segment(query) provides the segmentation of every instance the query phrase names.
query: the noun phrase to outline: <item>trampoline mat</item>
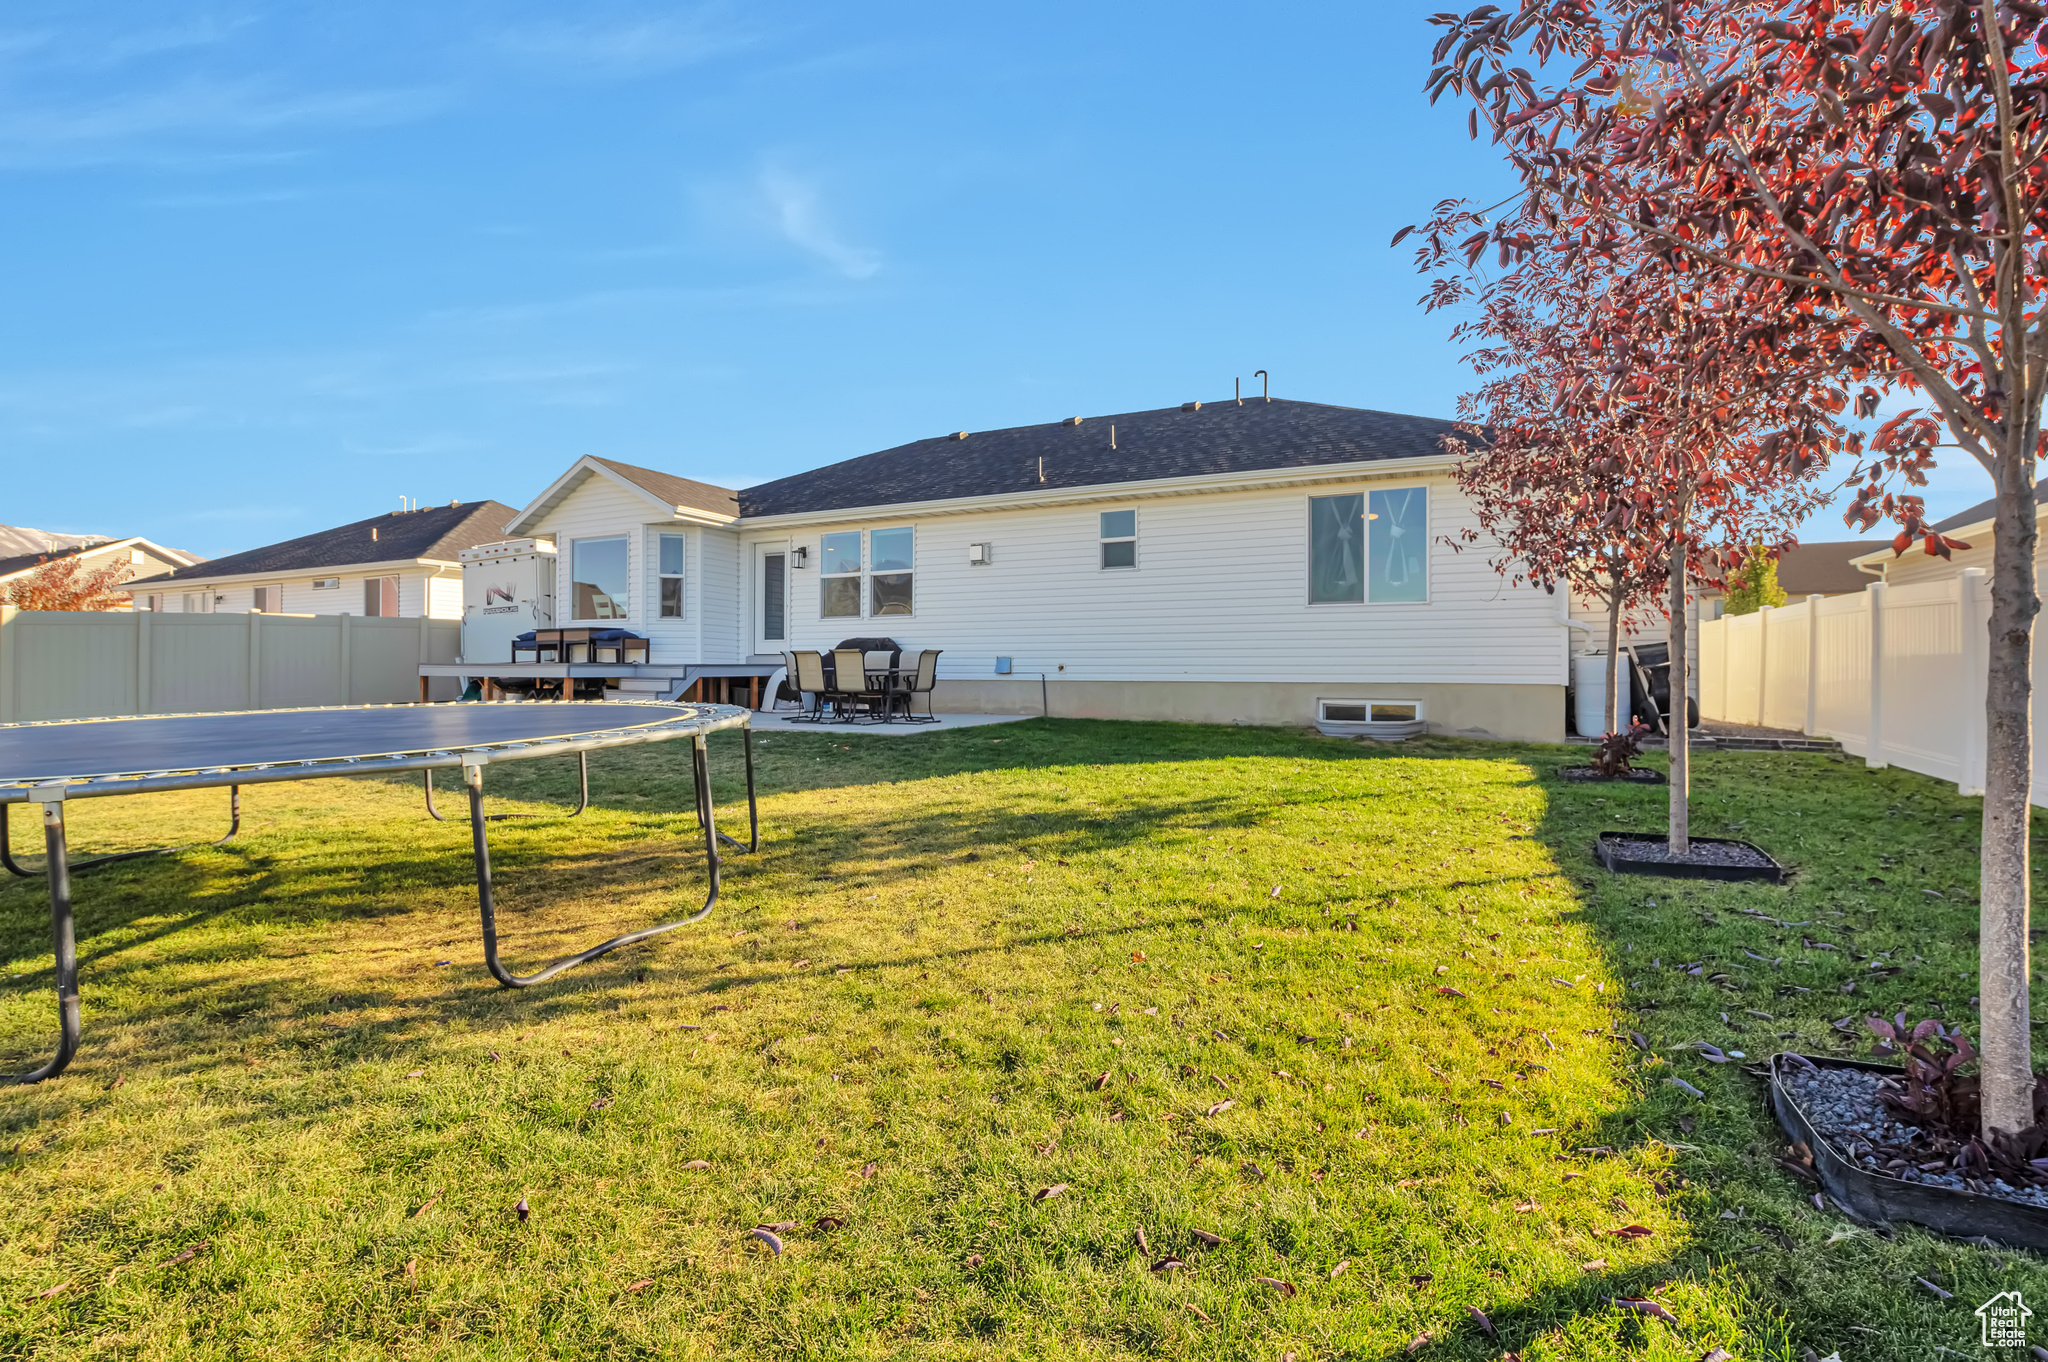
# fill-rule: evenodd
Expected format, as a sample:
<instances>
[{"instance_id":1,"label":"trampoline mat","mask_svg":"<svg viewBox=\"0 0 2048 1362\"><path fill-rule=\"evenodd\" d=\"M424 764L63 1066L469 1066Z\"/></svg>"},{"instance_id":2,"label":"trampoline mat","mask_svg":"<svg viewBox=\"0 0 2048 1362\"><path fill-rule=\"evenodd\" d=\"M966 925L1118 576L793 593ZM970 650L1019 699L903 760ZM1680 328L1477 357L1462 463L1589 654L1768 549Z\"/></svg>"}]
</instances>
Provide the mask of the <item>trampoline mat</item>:
<instances>
[{"instance_id":1,"label":"trampoline mat","mask_svg":"<svg viewBox=\"0 0 2048 1362\"><path fill-rule=\"evenodd\" d=\"M667 726L709 711L710 707L643 703L519 702L376 706L107 719L0 727L0 785L69 778L136 776L156 772L373 758L599 734L618 738L635 729Z\"/></svg>"}]
</instances>

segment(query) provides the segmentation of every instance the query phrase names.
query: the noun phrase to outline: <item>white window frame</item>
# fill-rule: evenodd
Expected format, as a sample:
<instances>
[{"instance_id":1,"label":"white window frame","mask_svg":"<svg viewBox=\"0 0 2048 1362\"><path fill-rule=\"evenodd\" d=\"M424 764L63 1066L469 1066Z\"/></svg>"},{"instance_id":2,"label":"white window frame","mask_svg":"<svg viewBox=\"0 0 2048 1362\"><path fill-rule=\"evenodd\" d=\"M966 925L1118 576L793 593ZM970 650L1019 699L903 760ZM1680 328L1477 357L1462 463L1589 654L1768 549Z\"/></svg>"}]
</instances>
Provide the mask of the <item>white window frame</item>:
<instances>
[{"instance_id":1,"label":"white window frame","mask_svg":"<svg viewBox=\"0 0 2048 1362\"><path fill-rule=\"evenodd\" d=\"M631 562L633 550L633 536L629 534L603 534L571 539L568 568L569 578L567 585L568 607L571 623L581 625L620 626L633 619L633 611ZM575 615L576 601L576 555L579 548L586 544L593 545L617 541L624 545L627 557L625 568L625 583L628 594L624 612L616 616L584 618Z\"/></svg>"},{"instance_id":2,"label":"white window frame","mask_svg":"<svg viewBox=\"0 0 2048 1362\"><path fill-rule=\"evenodd\" d=\"M339 590L341 578L337 577L315 578L311 582L311 589L318 590Z\"/></svg>"},{"instance_id":3,"label":"white window frame","mask_svg":"<svg viewBox=\"0 0 2048 1362\"><path fill-rule=\"evenodd\" d=\"M1102 572L1136 571L1140 565L1138 545L1139 540L1138 507L1126 507L1110 510L1098 511L1098 534L1097 571ZM1114 513L1129 513L1132 518L1132 533L1127 536L1110 536L1103 534L1102 516ZM1131 545L1132 562L1128 564L1110 565L1104 562L1106 546L1113 543L1127 543Z\"/></svg>"},{"instance_id":4,"label":"white window frame","mask_svg":"<svg viewBox=\"0 0 2048 1362\"><path fill-rule=\"evenodd\" d=\"M879 569L875 567L872 540L876 530L871 528L864 531L864 561L867 565L866 580L863 584L863 599L864 619L910 619L916 616L916 526L912 525L887 525L880 528L881 532L904 531L911 535L910 567L902 569ZM874 611L874 579L880 576L902 576L911 578L911 610L902 614L879 614Z\"/></svg>"},{"instance_id":5,"label":"white window frame","mask_svg":"<svg viewBox=\"0 0 2048 1362\"><path fill-rule=\"evenodd\" d=\"M273 614L283 614L283 586L280 582L252 585L252 613Z\"/></svg>"},{"instance_id":6,"label":"white window frame","mask_svg":"<svg viewBox=\"0 0 2048 1362\"><path fill-rule=\"evenodd\" d=\"M866 579L867 549L865 530L856 530L821 532L819 540L818 565L820 586L819 607L819 620L865 618L867 583ZM853 571L829 572L825 540L838 534L851 534L857 536L856 567ZM843 581L850 579L856 583L856 611L852 614L826 614L825 609L826 582Z\"/></svg>"},{"instance_id":7,"label":"white window frame","mask_svg":"<svg viewBox=\"0 0 2048 1362\"><path fill-rule=\"evenodd\" d=\"M1317 714L1319 722L1361 723L1401 723L1426 721L1426 708L1421 700L1356 697L1328 697L1317 700ZM1332 706L1364 709L1364 718L1340 718L1329 713ZM1412 708L1413 714L1409 716L1383 715L1378 711L1398 707Z\"/></svg>"},{"instance_id":8,"label":"white window frame","mask_svg":"<svg viewBox=\"0 0 2048 1362\"><path fill-rule=\"evenodd\" d=\"M1435 584L1432 555L1428 548L1433 542L1433 498L1431 484L1401 484L1364 486L1354 492L1338 490L1320 491L1304 498L1303 579L1303 601L1310 610L1355 610L1363 608L1410 608L1432 604ZM1374 600L1372 596L1372 558L1376 516L1372 509L1372 497L1376 492L1419 490L1424 496L1424 546L1423 564L1425 591L1422 599L1410 601ZM1360 495L1364 539L1362 597L1361 601L1320 601L1313 599L1314 581L1314 528L1315 502L1330 497Z\"/></svg>"},{"instance_id":9,"label":"white window frame","mask_svg":"<svg viewBox=\"0 0 2048 1362\"><path fill-rule=\"evenodd\" d=\"M1366 534L1365 583L1365 604L1386 608L1413 608L1432 604L1434 589L1433 556L1429 548L1433 542L1433 498L1430 485L1425 483L1408 484L1404 483L1367 487L1364 506ZM1376 518L1372 508L1372 494L1414 490L1424 496L1422 546L1424 583L1425 589L1421 599L1409 601L1374 600L1372 593L1372 568Z\"/></svg>"},{"instance_id":10,"label":"white window frame","mask_svg":"<svg viewBox=\"0 0 2048 1362\"><path fill-rule=\"evenodd\" d=\"M365 597L364 617L381 618L396 618L402 616L402 582L396 574L382 574L363 578ZM384 593L380 585L378 610L373 614L368 608L368 591L372 583L387 583L391 584L389 595L393 609L388 616L382 610Z\"/></svg>"},{"instance_id":11,"label":"white window frame","mask_svg":"<svg viewBox=\"0 0 2048 1362\"><path fill-rule=\"evenodd\" d=\"M687 617L688 537L684 533L658 530L655 535L654 560L656 571L656 585L654 601L656 608L655 618L663 620L681 620ZM666 542L672 539L679 545L682 563L681 571L672 573L665 571L664 554ZM671 580L677 582L675 614L668 613L665 595L666 584Z\"/></svg>"}]
</instances>

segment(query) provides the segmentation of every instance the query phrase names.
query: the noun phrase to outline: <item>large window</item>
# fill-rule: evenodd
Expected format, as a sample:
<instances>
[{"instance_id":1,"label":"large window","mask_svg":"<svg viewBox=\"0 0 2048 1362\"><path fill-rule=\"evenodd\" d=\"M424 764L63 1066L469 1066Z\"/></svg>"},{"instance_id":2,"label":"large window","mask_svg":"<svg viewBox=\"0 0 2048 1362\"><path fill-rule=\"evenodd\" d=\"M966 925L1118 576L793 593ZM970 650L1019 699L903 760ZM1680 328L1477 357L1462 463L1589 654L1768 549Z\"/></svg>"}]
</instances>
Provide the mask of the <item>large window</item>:
<instances>
[{"instance_id":1,"label":"large window","mask_svg":"<svg viewBox=\"0 0 2048 1362\"><path fill-rule=\"evenodd\" d=\"M659 539L659 616L665 619L681 619L684 613L685 554L686 537L679 534L660 534Z\"/></svg>"},{"instance_id":2,"label":"large window","mask_svg":"<svg viewBox=\"0 0 2048 1362\"><path fill-rule=\"evenodd\" d=\"M574 540L572 546L571 619L588 622L626 620L629 616L629 543L625 536Z\"/></svg>"},{"instance_id":3,"label":"large window","mask_svg":"<svg viewBox=\"0 0 2048 1362\"><path fill-rule=\"evenodd\" d=\"M1311 532L1310 600L1314 603L1363 602L1365 587L1365 531L1362 494L1310 498Z\"/></svg>"},{"instance_id":4,"label":"large window","mask_svg":"<svg viewBox=\"0 0 2048 1362\"><path fill-rule=\"evenodd\" d=\"M1136 564L1136 513L1134 509L1101 512L1099 517L1100 561L1102 569L1134 568Z\"/></svg>"},{"instance_id":5,"label":"large window","mask_svg":"<svg viewBox=\"0 0 2048 1362\"><path fill-rule=\"evenodd\" d=\"M823 618L859 618L861 610L862 533L857 530L822 535L820 557L821 595L820 613Z\"/></svg>"},{"instance_id":6,"label":"large window","mask_svg":"<svg viewBox=\"0 0 2048 1362\"><path fill-rule=\"evenodd\" d=\"M364 614L369 617L397 617L399 613L399 580L395 575L365 578Z\"/></svg>"},{"instance_id":7,"label":"large window","mask_svg":"<svg viewBox=\"0 0 2048 1362\"><path fill-rule=\"evenodd\" d=\"M902 527L869 531L870 615L874 617L913 615L913 558L914 536L912 527Z\"/></svg>"},{"instance_id":8,"label":"large window","mask_svg":"<svg viewBox=\"0 0 2048 1362\"><path fill-rule=\"evenodd\" d=\"M1426 487L1410 487L1343 495L1310 498L1310 602L1315 603L1414 603L1427 601L1428 523Z\"/></svg>"},{"instance_id":9,"label":"large window","mask_svg":"<svg viewBox=\"0 0 2048 1362\"><path fill-rule=\"evenodd\" d=\"M1377 490L1370 493L1369 594L1373 602L1421 602L1428 599L1427 566L1429 536L1426 487Z\"/></svg>"}]
</instances>

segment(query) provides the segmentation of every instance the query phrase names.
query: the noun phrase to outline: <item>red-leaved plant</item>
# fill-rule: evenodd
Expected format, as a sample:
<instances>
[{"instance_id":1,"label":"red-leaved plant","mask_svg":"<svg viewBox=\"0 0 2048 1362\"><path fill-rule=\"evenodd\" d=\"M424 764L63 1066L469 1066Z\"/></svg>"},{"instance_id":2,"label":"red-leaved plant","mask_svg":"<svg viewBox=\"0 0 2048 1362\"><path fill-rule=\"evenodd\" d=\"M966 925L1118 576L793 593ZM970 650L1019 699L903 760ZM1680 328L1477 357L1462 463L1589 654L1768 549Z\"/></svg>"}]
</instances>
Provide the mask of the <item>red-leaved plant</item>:
<instances>
[{"instance_id":1,"label":"red-leaved plant","mask_svg":"<svg viewBox=\"0 0 2048 1362\"><path fill-rule=\"evenodd\" d=\"M1878 1038L1872 1054L1904 1061L1903 1091L1895 1091L1890 1083L1881 1092L1882 1101L1904 1122L1918 1126L1932 1125L1955 1132L1964 1139L1976 1133L1978 1121L1977 1078L1961 1076L1960 1069L1977 1057L1975 1049L1959 1027L1951 1027L1932 1017L1909 1026L1903 1011L1890 1021L1880 1016L1866 1017L1866 1025Z\"/></svg>"},{"instance_id":2,"label":"red-leaved plant","mask_svg":"<svg viewBox=\"0 0 2048 1362\"><path fill-rule=\"evenodd\" d=\"M1634 759L1640 756L1643 737L1652 731L1649 725L1638 722L1632 724L1626 732L1610 732L1604 735L1591 762L1592 769L1603 779L1625 778L1630 773Z\"/></svg>"}]
</instances>

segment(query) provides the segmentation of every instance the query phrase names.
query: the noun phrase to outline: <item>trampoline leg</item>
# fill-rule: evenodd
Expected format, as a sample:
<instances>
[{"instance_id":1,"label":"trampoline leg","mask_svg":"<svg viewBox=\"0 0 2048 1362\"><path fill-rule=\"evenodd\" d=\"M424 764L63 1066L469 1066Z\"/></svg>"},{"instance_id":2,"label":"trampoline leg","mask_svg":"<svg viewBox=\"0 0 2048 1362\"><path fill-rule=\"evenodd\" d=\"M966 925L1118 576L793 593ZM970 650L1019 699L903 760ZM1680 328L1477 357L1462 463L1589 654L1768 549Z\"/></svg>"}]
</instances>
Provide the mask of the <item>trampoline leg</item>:
<instances>
[{"instance_id":1,"label":"trampoline leg","mask_svg":"<svg viewBox=\"0 0 2048 1362\"><path fill-rule=\"evenodd\" d=\"M74 920L66 852L63 791L60 786L53 796L42 801L60 1030L58 1052L48 1063L28 1073L0 1075L0 1083L21 1084L38 1082L61 1074L71 1062L79 1046L81 1030Z\"/></svg>"},{"instance_id":2,"label":"trampoline leg","mask_svg":"<svg viewBox=\"0 0 2048 1362\"><path fill-rule=\"evenodd\" d=\"M586 811L589 803L588 782L588 752L578 752L579 772L579 800L576 806L561 817L575 817ZM445 821L444 816L439 813L435 805L432 768L422 770L426 812L437 821ZM487 822L524 817L543 817L548 815L536 813L503 813L486 815Z\"/></svg>"},{"instance_id":3,"label":"trampoline leg","mask_svg":"<svg viewBox=\"0 0 2048 1362\"><path fill-rule=\"evenodd\" d=\"M499 959L492 880L487 841L487 816L482 813L482 764L465 764L463 771L470 804L474 858L478 887L481 929L486 967L499 984L512 988L536 985L563 971L618 949L706 919L716 904L720 890L720 864L715 827L712 820L705 737L693 736L693 769L699 814L705 833L709 886L703 906L689 917L614 937L580 953L562 958L527 976L513 975Z\"/></svg>"},{"instance_id":4,"label":"trampoline leg","mask_svg":"<svg viewBox=\"0 0 2048 1362\"><path fill-rule=\"evenodd\" d=\"M147 856L183 851L203 844L194 843L169 847L155 848L111 854L70 864L68 870L74 872ZM8 806L0 802L0 865L9 873L22 878L36 878L39 872L22 868L12 857L8 831ZM241 812L239 786L230 786L230 805L231 821L229 830L219 839L203 845L217 846L226 844L238 835Z\"/></svg>"},{"instance_id":5,"label":"trampoline leg","mask_svg":"<svg viewBox=\"0 0 2048 1362\"><path fill-rule=\"evenodd\" d=\"M749 725L742 728L750 828L750 840L744 843L722 832L716 834L719 840L738 850L754 853L759 851L759 827L755 785L755 774L752 747L752 731ZM699 825L705 826L710 797L708 775L701 778L699 804Z\"/></svg>"}]
</instances>

